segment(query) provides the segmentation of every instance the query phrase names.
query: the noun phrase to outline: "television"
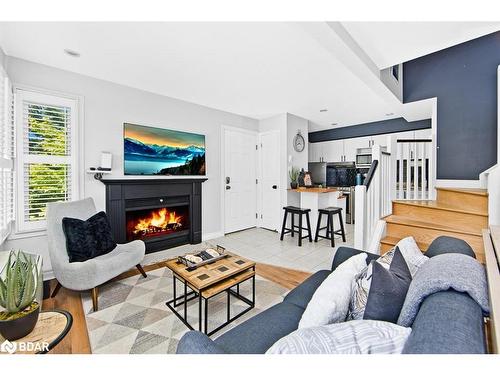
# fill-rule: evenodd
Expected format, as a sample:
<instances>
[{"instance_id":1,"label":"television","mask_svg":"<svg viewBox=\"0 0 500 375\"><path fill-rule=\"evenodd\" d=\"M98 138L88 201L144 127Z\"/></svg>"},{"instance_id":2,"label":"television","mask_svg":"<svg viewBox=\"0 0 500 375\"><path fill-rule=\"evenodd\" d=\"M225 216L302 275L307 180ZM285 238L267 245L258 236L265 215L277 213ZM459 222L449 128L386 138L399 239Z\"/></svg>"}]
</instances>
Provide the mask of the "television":
<instances>
[{"instance_id":1,"label":"television","mask_svg":"<svg viewBox=\"0 0 500 375\"><path fill-rule=\"evenodd\" d=\"M191 133L168 129L124 123L124 175L146 175L169 176L190 175L206 175L205 152L205 136L200 134Z\"/></svg>"}]
</instances>

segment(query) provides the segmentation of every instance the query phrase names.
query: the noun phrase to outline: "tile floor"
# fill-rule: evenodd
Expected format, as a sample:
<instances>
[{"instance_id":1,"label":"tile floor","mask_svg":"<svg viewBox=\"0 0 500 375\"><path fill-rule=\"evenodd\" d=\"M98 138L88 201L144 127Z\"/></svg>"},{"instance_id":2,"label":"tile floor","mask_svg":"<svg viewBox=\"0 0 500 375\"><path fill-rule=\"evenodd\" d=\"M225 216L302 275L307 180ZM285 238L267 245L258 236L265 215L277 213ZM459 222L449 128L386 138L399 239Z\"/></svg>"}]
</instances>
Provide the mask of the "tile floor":
<instances>
[{"instance_id":1,"label":"tile floor","mask_svg":"<svg viewBox=\"0 0 500 375\"><path fill-rule=\"evenodd\" d=\"M339 236L336 236L336 247L332 249L329 240L321 239L316 243L303 240L302 248L297 245L297 237L291 238L290 235L286 235L283 241L280 241L278 233L259 228L253 228L233 233L206 242L223 246L228 250L258 262L294 269L300 270L312 273L322 269L330 269L334 254L336 249L341 246L353 246L354 226L347 224L345 228L346 232L346 241L344 244ZM183 254L191 251L192 245L185 245L179 247L147 255L144 264L148 264L157 261Z\"/></svg>"},{"instance_id":2,"label":"tile floor","mask_svg":"<svg viewBox=\"0 0 500 375\"><path fill-rule=\"evenodd\" d=\"M278 233L258 228L254 228L229 234L223 237L211 241L209 242L220 244L234 252L260 263L264 263L288 268L311 272L315 272L321 269L330 269L335 251L339 246L353 246L354 225L346 225L346 241L344 244L339 236L336 236L335 244L336 248L331 248L329 240L321 239L316 243L303 240L301 248L297 244L297 235L293 238L289 235L285 236L283 241L280 241Z\"/></svg>"}]
</instances>

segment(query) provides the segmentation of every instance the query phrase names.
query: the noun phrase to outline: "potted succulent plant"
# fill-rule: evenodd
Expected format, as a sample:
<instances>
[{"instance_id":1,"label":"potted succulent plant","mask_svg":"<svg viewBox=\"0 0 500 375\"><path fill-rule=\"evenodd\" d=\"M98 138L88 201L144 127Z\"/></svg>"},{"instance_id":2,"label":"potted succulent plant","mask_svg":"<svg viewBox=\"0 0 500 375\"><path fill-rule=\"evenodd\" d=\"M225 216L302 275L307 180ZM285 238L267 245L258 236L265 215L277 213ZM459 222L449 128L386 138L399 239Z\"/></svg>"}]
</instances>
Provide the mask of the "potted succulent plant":
<instances>
[{"instance_id":1,"label":"potted succulent plant","mask_svg":"<svg viewBox=\"0 0 500 375\"><path fill-rule=\"evenodd\" d=\"M297 181L299 174L299 169L292 166L289 172L289 176L291 181L290 183L290 187L295 190L298 186L298 182Z\"/></svg>"},{"instance_id":2,"label":"potted succulent plant","mask_svg":"<svg viewBox=\"0 0 500 375\"><path fill-rule=\"evenodd\" d=\"M16 340L29 334L35 327L41 307L43 285L41 261L41 256L28 254L21 251L11 251L8 256L8 260L0 273L0 335L9 340Z\"/></svg>"}]
</instances>

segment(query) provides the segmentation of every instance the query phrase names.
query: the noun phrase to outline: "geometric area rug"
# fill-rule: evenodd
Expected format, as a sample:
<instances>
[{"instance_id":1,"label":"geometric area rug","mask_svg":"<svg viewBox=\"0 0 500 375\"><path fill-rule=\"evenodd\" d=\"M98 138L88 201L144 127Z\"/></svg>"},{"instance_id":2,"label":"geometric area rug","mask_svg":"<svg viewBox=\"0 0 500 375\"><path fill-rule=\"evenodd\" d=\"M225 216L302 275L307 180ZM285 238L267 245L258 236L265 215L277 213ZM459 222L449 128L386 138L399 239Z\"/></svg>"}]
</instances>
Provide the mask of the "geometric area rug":
<instances>
[{"instance_id":1,"label":"geometric area rug","mask_svg":"<svg viewBox=\"0 0 500 375\"><path fill-rule=\"evenodd\" d=\"M175 353L178 341L188 329L170 310L164 303L173 297L173 284L171 271L165 268L160 268L147 273L147 278L137 275L107 284L99 288L99 311L93 313L91 298L88 293L82 293L82 301L92 353L111 354L170 354ZM215 338L269 307L282 301L288 290L281 286L256 275L256 307L210 337ZM226 320L226 292L209 299L209 331ZM188 302L188 321L197 329L198 299ZM231 315L233 316L248 306L233 297L231 297ZM251 281L249 280L240 285L240 294L251 298ZM177 282L177 296L183 292L183 284ZM180 306L179 311L184 307Z\"/></svg>"}]
</instances>

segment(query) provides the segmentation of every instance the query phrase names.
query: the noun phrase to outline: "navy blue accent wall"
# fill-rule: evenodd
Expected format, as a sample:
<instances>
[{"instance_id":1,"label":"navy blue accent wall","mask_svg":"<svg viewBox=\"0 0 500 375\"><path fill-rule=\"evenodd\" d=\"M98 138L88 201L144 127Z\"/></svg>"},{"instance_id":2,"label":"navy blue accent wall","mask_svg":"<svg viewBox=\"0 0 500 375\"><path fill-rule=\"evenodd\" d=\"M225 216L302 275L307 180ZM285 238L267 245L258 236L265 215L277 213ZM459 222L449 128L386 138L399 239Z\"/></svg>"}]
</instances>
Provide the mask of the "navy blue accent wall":
<instances>
[{"instance_id":1,"label":"navy blue accent wall","mask_svg":"<svg viewBox=\"0 0 500 375\"><path fill-rule=\"evenodd\" d=\"M309 133L309 142L318 142L352 138L400 132L424 129L431 127L431 119L425 120L409 122L402 118L397 118L395 119L385 120L357 125L319 131Z\"/></svg>"},{"instance_id":2,"label":"navy blue accent wall","mask_svg":"<svg viewBox=\"0 0 500 375\"><path fill-rule=\"evenodd\" d=\"M434 53L405 63L403 70L403 98L405 103L433 97L437 97L437 143L439 147L437 151L437 179L478 179L481 172L496 164L497 160L497 68L500 63L500 31Z\"/></svg>"}]
</instances>

